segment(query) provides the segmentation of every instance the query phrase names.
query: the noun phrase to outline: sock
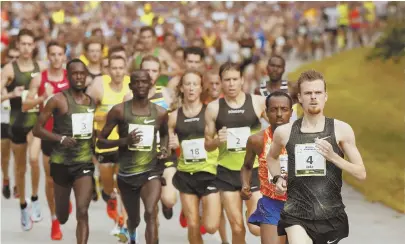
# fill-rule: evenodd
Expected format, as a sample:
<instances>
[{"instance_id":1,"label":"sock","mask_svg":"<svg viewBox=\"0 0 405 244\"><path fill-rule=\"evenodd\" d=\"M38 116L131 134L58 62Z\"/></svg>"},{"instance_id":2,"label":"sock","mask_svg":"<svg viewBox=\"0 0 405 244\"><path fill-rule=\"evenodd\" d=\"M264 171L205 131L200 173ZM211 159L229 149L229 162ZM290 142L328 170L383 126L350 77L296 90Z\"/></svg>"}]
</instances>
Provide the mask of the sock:
<instances>
[{"instance_id":1,"label":"sock","mask_svg":"<svg viewBox=\"0 0 405 244\"><path fill-rule=\"evenodd\" d=\"M23 210L27 207L27 203L25 202L24 204L20 204L21 211L22 210Z\"/></svg>"},{"instance_id":2,"label":"sock","mask_svg":"<svg viewBox=\"0 0 405 244\"><path fill-rule=\"evenodd\" d=\"M101 190L101 194L104 201L107 202L109 202L107 201L111 199L111 197L109 195L104 192L104 190Z\"/></svg>"},{"instance_id":3,"label":"sock","mask_svg":"<svg viewBox=\"0 0 405 244\"><path fill-rule=\"evenodd\" d=\"M134 232L130 231L129 233L131 242L132 241L135 241L136 239L136 230L136 229L132 231Z\"/></svg>"},{"instance_id":4,"label":"sock","mask_svg":"<svg viewBox=\"0 0 405 244\"><path fill-rule=\"evenodd\" d=\"M31 196L31 201L33 202L38 200L38 196Z\"/></svg>"}]
</instances>

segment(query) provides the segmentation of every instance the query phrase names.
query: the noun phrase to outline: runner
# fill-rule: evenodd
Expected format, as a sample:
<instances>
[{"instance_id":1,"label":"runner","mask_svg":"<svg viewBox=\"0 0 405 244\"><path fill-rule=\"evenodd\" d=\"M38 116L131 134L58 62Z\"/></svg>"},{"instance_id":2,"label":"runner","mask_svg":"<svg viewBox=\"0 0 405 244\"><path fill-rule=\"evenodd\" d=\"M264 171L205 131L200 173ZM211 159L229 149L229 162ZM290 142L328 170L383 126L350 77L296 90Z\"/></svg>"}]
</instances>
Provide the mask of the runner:
<instances>
[{"instance_id":1,"label":"runner","mask_svg":"<svg viewBox=\"0 0 405 244\"><path fill-rule=\"evenodd\" d=\"M147 244L154 244L158 242L157 231L157 204L161 195L161 163L167 156L168 136L167 121L168 119L167 112L162 108L149 101L148 97L149 91L152 87L152 80L146 70L139 70L134 72L131 76L130 88L133 94L133 99L114 106L107 115L107 122L100 135L97 145L100 149L119 147L119 155L118 162L120 166L118 177L118 185L125 208L128 214L128 219L127 224L129 233L130 243L135 243L135 232L140 222L140 197L145 207L145 214L144 216L146 224L145 238ZM116 140L106 139L117 124L120 139ZM156 149L157 144L156 139L156 134L158 130L161 136L160 148L159 156Z\"/></svg>"},{"instance_id":2,"label":"runner","mask_svg":"<svg viewBox=\"0 0 405 244\"><path fill-rule=\"evenodd\" d=\"M3 68L1 78L1 90L6 87L8 93L14 92L15 97L10 99L11 110L10 111L10 119L9 134L11 142L11 148L13 152L16 166L16 183L19 194L19 199L21 211L21 223L23 231L29 231L32 227L32 221L40 221L42 217L40 209L40 204L38 200L39 169L38 160L40 148L40 140L33 137L31 131L37 119L38 112L38 108L25 112L22 111L22 103L25 99L28 92L29 86L32 78L45 68L45 65L37 62L32 59L35 44L34 40L35 36L33 32L27 29L22 29L17 36L17 46L20 52L19 59L8 64ZM31 201L31 213L27 207L28 204L25 198L25 180L27 151L29 151L29 159L31 167L32 192ZM1 99L8 99L8 96Z\"/></svg>"},{"instance_id":3,"label":"runner","mask_svg":"<svg viewBox=\"0 0 405 244\"><path fill-rule=\"evenodd\" d=\"M232 231L232 243L245 243L245 229L243 221L242 206L242 200L239 193L241 189L240 170L243 164L243 159L248 137L260 129L260 123L259 118L265 116L265 98L261 96L246 94L242 92L243 81L240 67L234 63L227 62L221 66L219 74L221 78L224 97L209 104L206 111L205 145L205 149L209 152L219 149L217 180L216 184L220 191L226 214L230 222ZM253 171L254 177L252 180L251 189L253 193L251 199L246 202L248 216L255 211L258 199L260 198L258 172L257 168L259 164L255 164ZM256 225L249 228L259 229Z\"/></svg>"},{"instance_id":4,"label":"runner","mask_svg":"<svg viewBox=\"0 0 405 244\"><path fill-rule=\"evenodd\" d=\"M221 88L221 80L219 75L218 74L218 70L209 70L205 76L204 74L204 90L203 95L202 93L204 103L207 105L211 102L219 98L222 98L223 96Z\"/></svg>"},{"instance_id":5,"label":"runner","mask_svg":"<svg viewBox=\"0 0 405 244\"><path fill-rule=\"evenodd\" d=\"M46 104L52 96L60 92L69 88L69 82L67 77L67 73L63 66L66 61L66 45L56 41L50 41L47 46L48 59L50 64L48 69L40 73L42 74L34 77L30 84L30 88L26 99L22 105L24 110L29 110L39 105L42 112ZM52 225L51 232L51 240L62 240L62 233L60 229L60 224L56 216L54 190L54 183L50 173L50 169L49 160L55 143L53 141L41 140L41 146L46 180L45 183L45 191L49 208L50 209ZM45 127L47 131L52 132L53 126L53 117L49 117L51 118L46 122Z\"/></svg>"},{"instance_id":6,"label":"runner","mask_svg":"<svg viewBox=\"0 0 405 244\"><path fill-rule=\"evenodd\" d=\"M176 173L173 178L173 185L179 190L182 207L182 211L187 219L188 229L188 237L189 243L201 243L203 242L200 232L200 214L199 207L201 198L202 204L202 223L206 231L211 234L215 233L219 227L221 214L220 201L220 196L215 185L218 151L207 153L204 147L204 131L205 121L204 116L206 108L201 99L202 87L202 75L197 71L188 70L181 77L177 92L178 96L182 98L182 106L169 115L169 129L170 141L169 145L170 149L175 150L181 147L181 153L178 164Z\"/></svg>"},{"instance_id":7,"label":"runner","mask_svg":"<svg viewBox=\"0 0 405 244\"><path fill-rule=\"evenodd\" d=\"M104 46L104 44L101 38L99 37L93 36L85 40L84 46L84 50L85 52L80 58L86 65L88 69L89 73L89 83L93 82L96 77L101 76L102 76L102 54Z\"/></svg>"},{"instance_id":8,"label":"runner","mask_svg":"<svg viewBox=\"0 0 405 244\"><path fill-rule=\"evenodd\" d=\"M278 127L274 133L273 140L267 160L270 172L277 187L276 191L280 194L287 192L288 198L281 213L278 229L279 236L287 234L289 244L316 243L337 243L342 239L348 236L349 232L348 220L345 212L341 194L342 180L342 169L358 179L363 181L366 177L366 173L362 158L356 146L354 133L351 127L346 123L335 119L324 117L323 110L327 99L326 84L322 74L313 70L309 70L301 74L298 80L298 98L304 110L304 117L294 122ZM280 176L280 164L278 159L283 147L288 151L288 180ZM349 161L344 160L345 153Z\"/></svg>"},{"instance_id":9,"label":"runner","mask_svg":"<svg viewBox=\"0 0 405 244\"><path fill-rule=\"evenodd\" d=\"M266 157L271 143L274 130L280 125L288 123L292 113L292 99L285 93L281 91L276 91L267 96L266 101L266 112L271 126L249 137L246 148L246 152L244 164L241 170L242 188L241 195L244 200L250 199L251 194L249 181L250 183L252 175L252 169L257 155L258 156L259 168L260 190L263 196L258 202L256 211L249 218L249 223L256 225L260 227L260 233L251 233L257 236L260 235L262 244L285 244L285 236L278 238L277 229L277 225L280 218L280 212L284 205L286 199L286 195L279 196L275 194L275 186L270 183L272 178L268 173L268 169L266 161ZM285 150L283 152L283 160L287 157ZM282 161L286 164L286 160ZM284 174L285 169L282 169Z\"/></svg>"},{"instance_id":10,"label":"runner","mask_svg":"<svg viewBox=\"0 0 405 244\"><path fill-rule=\"evenodd\" d=\"M184 62L186 70L194 69L202 72L205 70L202 70L204 66L204 57L205 57L203 49L198 47L187 47L184 51ZM167 86L167 87L172 89L175 91L177 88L179 83L182 76L183 75L177 75L170 80Z\"/></svg>"},{"instance_id":11,"label":"runner","mask_svg":"<svg viewBox=\"0 0 405 244\"><path fill-rule=\"evenodd\" d=\"M72 59L66 66L68 79L70 84L70 88L55 95L47 102L43 111L40 115L37 123L34 129L34 135L42 139L51 141L55 144L52 151L50 159L50 173L54 181L54 188L56 211L57 218L61 224L65 224L69 217L69 201L72 188L75 195L76 203L76 217L77 221L76 232L76 237L77 243L82 244L87 243L89 235L88 214L88 210L92 197L93 188L92 179L94 171L94 164L92 163L93 149L93 124L94 112L96 105L92 99L84 91L86 87L87 69L84 63L78 59ZM44 126L53 114L54 119L52 132L49 132Z\"/></svg>"},{"instance_id":12,"label":"runner","mask_svg":"<svg viewBox=\"0 0 405 244\"><path fill-rule=\"evenodd\" d=\"M115 54L109 57L109 75L104 75L95 79L91 86L87 89L86 93L94 99L97 106L95 114L95 129L98 134L104 126L108 111L115 105L121 103L126 95L130 92L129 87L129 76L125 76L126 70L126 61L124 57ZM107 213L110 218L116 221L118 217L117 208L117 197L114 191L115 185L114 175L119 172L117 163L118 157L118 147L107 149L101 149L96 146L95 150L100 172L100 179L103 184L103 190L100 191L103 199L107 204ZM108 138L114 140L119 138L117 128L114 128ZM122 223L117 223L121 226L122 226Z\"/></svg>"}]
</instances>

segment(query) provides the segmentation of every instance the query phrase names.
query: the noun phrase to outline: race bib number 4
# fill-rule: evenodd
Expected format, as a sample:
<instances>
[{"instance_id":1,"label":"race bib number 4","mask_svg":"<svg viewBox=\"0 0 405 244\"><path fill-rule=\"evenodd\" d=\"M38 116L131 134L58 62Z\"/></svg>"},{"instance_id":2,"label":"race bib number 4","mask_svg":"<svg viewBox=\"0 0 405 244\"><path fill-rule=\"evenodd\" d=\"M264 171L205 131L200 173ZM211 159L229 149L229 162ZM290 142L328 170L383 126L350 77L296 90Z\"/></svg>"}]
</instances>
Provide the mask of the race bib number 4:
<instances>
[{"instance_id":1,"label":"race bib number 4","mask_svg":"<svg viewBox=\"0 0 405 244\"><path fill-rule=\"evenodd\" d=\"M322 155L317 152L316 148L315 143L309 143L307 144L299 144L295 145L295 172L297 177L304 176L326 176L326 160Z\"/></svg>"},{"instance_id":2,"label":"race bib number 4","mask_svg":"<svg viewBox=\"0 0 405 244\"><path fill-rule=\"evenodd\" d=\"M202 139L184 140L182 141L181 145L184 158L186 164L194 163L198 163L205 162L207 159L207 154L205 150L204 143L204 138L200 138Z\"/></svg>"},{"instance_id":3,"label":"race bib number 4","mask_svg":"<svg viewBox=\"0 0 405 244\"><path fill-rule=\"evenodd\" d=\"M154 129L155 129L154 125L147 125L133 124L129 124L128 130L128 134L129 133L136 129L140 132L142 136L139 143L135 144L131 146L128 146L128 149L132 151L151 151L154 141L155 136Z\"/></svg>"},{"instance_id":4,"label":"race bib number 4","mask_svg":"<svg viewBox=\"0 0 405 244\"><path fill-rule=\"evenodd\" d=\"M76 114L72 114L72 130L73 138L78 139L88 139L92 137L93 129L93 124L94 114L92 113L74 113Z\"/></svg>"},{"instance_id":5,"label":"race bib number 4","mask_svg":"<svg viewBox=\"0 0 405 244\"><path fill-rule=\"evenodd\" d=\"M24 90L22 93L21 98L23 103L26 99L29 91L28 90ZM25 112L31 113L35 112L39 112L39 105L36 105L35 107ZM35 98L38 98L38 95L35 95Z\"/></svg>"},{"instance_id":6,"label":"race bib number 4","mask_svg":"<svg viewBox=\"0 0 405 244\"><path fill-rule=\"evenodd\" d=\"M227 150L229 151L238 152L242 152L246 150L246 146L248 138L249 137L251 132L249 127L241 127L239 128L228 128L227 131Z\"/></svg>"}]
</instances>

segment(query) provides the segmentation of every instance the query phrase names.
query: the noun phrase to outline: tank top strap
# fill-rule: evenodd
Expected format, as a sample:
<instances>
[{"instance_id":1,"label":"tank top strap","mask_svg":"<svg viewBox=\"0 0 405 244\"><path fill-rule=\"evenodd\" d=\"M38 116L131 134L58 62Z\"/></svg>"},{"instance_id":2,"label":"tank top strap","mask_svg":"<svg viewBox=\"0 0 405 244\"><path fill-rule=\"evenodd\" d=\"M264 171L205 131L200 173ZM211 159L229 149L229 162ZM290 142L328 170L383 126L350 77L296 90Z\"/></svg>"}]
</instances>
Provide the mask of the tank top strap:
<instances>
[{"instance_id":1,"label":"tank top strap","mask_svg":"<svg viewBox=\"0 0 405 244\"><path fill-rule=\"evenodd\" d=\"M35 73L40 72L40 68L39 63L35 61L34 64L34 71L33 72Z\"/></svg>"},{"instance_id":2,"label":"tank top strap","mask_svg":"<svg viewBox=\"0 0 405 244\"><path fill-rule=\"evenodd\" d=\"M14 73L14 77L15 76L20 73L21 73L20 69L17 63L17 61L13 61L12 64L13 69Z\"/></svg>"}]
</instances>

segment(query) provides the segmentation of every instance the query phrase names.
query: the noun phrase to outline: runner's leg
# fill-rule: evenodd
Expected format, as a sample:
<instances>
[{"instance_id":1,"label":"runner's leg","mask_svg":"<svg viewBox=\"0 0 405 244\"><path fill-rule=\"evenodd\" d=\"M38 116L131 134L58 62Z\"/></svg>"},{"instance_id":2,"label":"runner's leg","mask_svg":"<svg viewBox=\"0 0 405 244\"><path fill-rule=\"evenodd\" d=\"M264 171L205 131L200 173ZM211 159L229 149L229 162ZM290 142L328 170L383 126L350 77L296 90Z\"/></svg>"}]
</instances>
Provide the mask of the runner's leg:
<instances>
[{"instance_id":1,"label":"runner's leg","mask_svg":"<svg viewBox=\"0 0 405 244\"><path fill-rule=\"evenodd\" d=\"M209 234L213 234L219 229L221 217L221 211L222 213L221 206L220 193L218 192L216 193L212 193L208 195L202 197L203 209L203 213L202 222L206 230Z\"/></svg>"},{"instance_id":2,"label":"runner's leg","mask_svg":"<svg viewBox=\"0 0 405 244\"><path fill-rule=\"evenodd\" d=\"M220 221L219 232L222 243L228 243L227 233L226 226L226 221L225 214L222 203L221 205L221 214Z\"/></svg>"},{"instance_id":3,"label":"runner's leg","mask_svg":"<svg viewBox=\"0 0 405 244\"><path fill-rule=\"evenodd\" d=\"M19 144L11 143L11 148L13 152L16 172L16 184L19 194L19 200L21 205L25 204L26 203L25 198L25 183L26 163L27 143Z\"/></svg>"},{"instance_id":4,"label":"runner's leg","mask_svg":"<svg viewBox=\"0 0 405 244\"><path fill-rule=\"evenodd\" d=\"M253 191L251 198L247 201L245 201L245 203L247 207L247 213L246 220L249 230L252 234L256 236L260 236L260 227L252 224L248 223L248 218L256 211L257 205L258 200L262 197L261 193L259 191L255 191L254 193Z\"/></svg>"},{"instance_id":5,"label":"runner's leg","mask_svg":"<svg viewBox=\"0 0 405 244\"><path fill-rule=\"evenodd\" d=\"M89 233L88 214L88 210L92 197L93 188L92 181L92 176L82 176L74 181L73 186L76 202L76 215L77 223L76 234L77 244L86 244L88 241ZM67 206L69 207L69 199L66 199Z\"/></svg>"},{"instance_id":6,"label":"runner's leg","mask_svg":"<svg viewBox=\"0 0 405 244\"><path fill-rule=\"evenodd\" d=\"M200 224L199 203L199 199L197 195L182 193L180 193L180 198L183 212L187 220L188 228L188 240L190 244L202 244L203 242L200 231Z\"/></svg>"},{"instance_id":7,"label":"runner's leg","mask_svg":"<svg viewBox=\"0 0 405 244\"><path fill-rule=\"evenodd\" d=\"M157 214L156 207L158 202L161 195L161 181L158 177L147 182L142 186L141 193L141 197L145 207L144 217L146 224L145 238L147 244L156 244L158 239L156 238L157 228L156 218Z\"/></svg>"},{"instance_id":8,"label":"runner's leg","mask_svg":"<svg viewBox=\"0 0 405 244\"><path fill-rule=\"evenodd\" d=\"M169 219L172 217L172 208L175 204L177 200L177 190L172 183L172 181L173 177L176 172L176 168L174 167L166 167L163 173L163 177L166 181L166 185L162 187L161 201L162 201L163 206L162 210L166 218Z\"/></svg>"},{"instance_id":9,"label":"runner's leg","mask_svg":"<svg viewBox=\"0 0 405 244\"><path fill-rule=\"evenodd\" d=\"M30 200L35 201L38 197L38 193L40 174L39 161L39 157L41 146L41 141L40 139L33 136L32 131L27 135L28 144L29 156L29 160L31 168L31 172L32 194L32 199Z\"/></svg>"},{"instance_id":10,"label":"runner's leg","mask_svg":"<svg viewBox=\"0 0 405 244\"><path fill-rule=\"evenodd\" d=\"M263 224L263 222L260 226L260 230L261 242L263 244L285 244L286 242L286 236L278 236L277 227L277 225Z\"/></svg>"},{"instance_id":11,"label":"runner's leg","mask_svg":"<svg viewBox=\"0 0 405 244\"><path fill-rule=\"evenodd\" d=\"M221 193L221 198L222 196L225 211L231 226L232 234L232 244L246 244L245 237L246 232L243 221L242 208L242 200L238 191L227 191Z\"/></svg>"},{"instance_id":12,"label":"runner's leg","mask_svg":"<svg viewBox=\"0 0 405 244\"><path fill-rule=\"evenodd\" d=\"M299 225L295 225L285 229L288 237L288 240L289 244L312 244L313 242L311 238L308 235L303 227Z\"/></svg>"},{"instance_id":13,"label":"runner's leg","mask_svg":"<svg viewBox=\"0 0 405 244\"><path fill-rule=\"evenodd\" d=\"M64 186L60 185L54 181L54 186L55 206L56 214L58 219L61 224L65 224L67 221L69 217L69 204L70 196L72 188L71 186Z\"/></svg>"},{"instance_id":14,"label":"runner's leg","mask_svg":"<svg viewBox=\"0 0 405 244\"><path fill-rule=\"evenodd\" d=\"M51 217L55 216L56 215L55 206L54 185L54 183L52 178L50 174L50 166L49 157L43 154L43 163L45 174L45 191L48 204L51 215Z\"/></svg>"},{"instance_id":15,"label":"runner's leg","mask_svg":"<svg viewBox=\"0 0 405 244\"><path fill-rule=\"evenodd\" d=\"M0 151L1 159L2 178L3 186L3 196L8 199L10 196L10 185L9 170L10 150L10 140L8 139L1 139L1 153Z\"/></svg>"}]
</instances>

